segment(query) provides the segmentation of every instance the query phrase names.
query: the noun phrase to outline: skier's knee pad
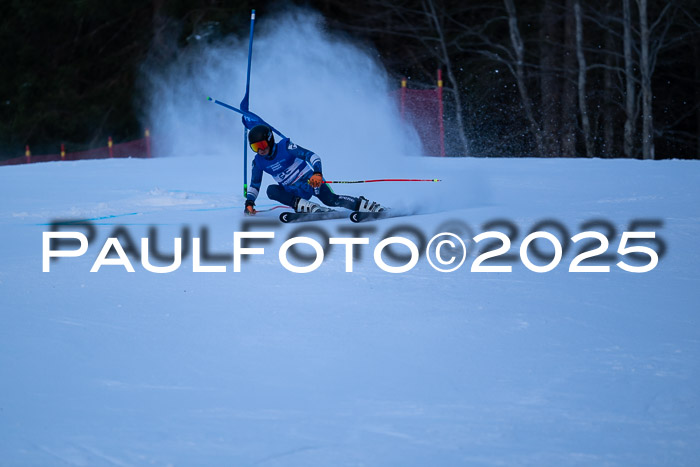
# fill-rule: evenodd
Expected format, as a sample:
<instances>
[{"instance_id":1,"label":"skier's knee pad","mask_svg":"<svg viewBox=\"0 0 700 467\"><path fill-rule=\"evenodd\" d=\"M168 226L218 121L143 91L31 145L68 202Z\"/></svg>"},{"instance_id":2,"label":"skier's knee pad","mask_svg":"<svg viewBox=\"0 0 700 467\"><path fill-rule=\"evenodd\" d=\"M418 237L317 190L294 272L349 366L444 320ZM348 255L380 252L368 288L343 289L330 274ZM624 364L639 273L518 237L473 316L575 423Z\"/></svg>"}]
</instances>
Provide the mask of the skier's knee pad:
<instances>
[{"instance_id":1,"label":"skier's knee pad","mask_svg":"<svg viewBox=\"0 0 700 467\"><path fill-rule=\"evenodd\" d=\"M276 199L286 194L286 191L279 185L269 185L266 190L267 196L271 199Z\"/></svg>"},{"instance_id":2,"label":"skier's knee pad","mask_svg":"<svg viewBox=\"0 0 700 467\"><path fill-rule=\"evenodd\" d=\"M291 206L296 198L296 196L289 192L279 185L269 185L267 188L267 196L271 199L279 202L283 204Z\"/></svg>"}]
</instances>

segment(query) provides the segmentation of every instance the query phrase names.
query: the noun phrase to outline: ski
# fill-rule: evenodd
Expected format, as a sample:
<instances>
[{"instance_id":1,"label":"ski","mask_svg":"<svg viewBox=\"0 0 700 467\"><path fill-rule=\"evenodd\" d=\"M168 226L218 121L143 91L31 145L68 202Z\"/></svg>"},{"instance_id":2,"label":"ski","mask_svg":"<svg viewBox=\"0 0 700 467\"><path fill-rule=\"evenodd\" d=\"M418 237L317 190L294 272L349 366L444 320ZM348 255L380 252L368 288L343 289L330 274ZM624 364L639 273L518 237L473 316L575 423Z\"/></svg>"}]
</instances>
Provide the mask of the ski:
<instances>
[{"instance_id":1,"label":"ski","mask_svg":"<svg viewBox=\"0 0 700 467\"><path fill-rule=\"evenodd\" d=\"M281 213L279 217L280 221L284 223L288 223L305 222L321 220L338 219L347 217L347 211L331 210L329 211L310 213L286 212Z\"/></svg>"},{"instance_id":2,"label":"ski","mask_svg":"<svg viewBox=\"0 0 700 467\"><path fill-rule=\"evenodd\" d=\"M388 209L377 212L365 212L355 211L350 214L350 220L355 223L365 222L387 218L405 216L410 214L403 213Z\"/></svg>"}]
</instances>

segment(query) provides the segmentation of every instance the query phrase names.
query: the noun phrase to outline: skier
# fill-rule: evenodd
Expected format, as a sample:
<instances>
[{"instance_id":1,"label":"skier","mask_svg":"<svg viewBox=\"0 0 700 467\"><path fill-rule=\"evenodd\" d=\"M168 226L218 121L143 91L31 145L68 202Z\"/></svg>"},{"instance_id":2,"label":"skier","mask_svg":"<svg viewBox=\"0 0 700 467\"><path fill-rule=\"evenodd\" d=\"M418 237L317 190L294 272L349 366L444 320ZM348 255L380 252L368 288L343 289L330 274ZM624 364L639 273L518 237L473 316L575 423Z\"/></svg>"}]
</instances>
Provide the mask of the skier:
<instances>
[{"instance_id":1,"label":"skier","mask_svg":"<svg viewBox=\"0 0 700 467\"><path fill-rule=\"evenodd\" d=\"M335 194L323 180L321 159L318 155L291 142L287 137L276 143L271 128L263 124L258 124L251 129L248 135L249 143L256 155L253 161L251 183L248 188L244 214L251 215L256 214L255 203L262 182L263 172L272 175L277 184L268 186L266 195L271 199L291 207L297 212L312 213L332 210L308 200L314 195L327 206L345 208L353 211L370 212L378 212L386 209L382 206L363 197L356 197Z\"/></svg>"}]
</instances>

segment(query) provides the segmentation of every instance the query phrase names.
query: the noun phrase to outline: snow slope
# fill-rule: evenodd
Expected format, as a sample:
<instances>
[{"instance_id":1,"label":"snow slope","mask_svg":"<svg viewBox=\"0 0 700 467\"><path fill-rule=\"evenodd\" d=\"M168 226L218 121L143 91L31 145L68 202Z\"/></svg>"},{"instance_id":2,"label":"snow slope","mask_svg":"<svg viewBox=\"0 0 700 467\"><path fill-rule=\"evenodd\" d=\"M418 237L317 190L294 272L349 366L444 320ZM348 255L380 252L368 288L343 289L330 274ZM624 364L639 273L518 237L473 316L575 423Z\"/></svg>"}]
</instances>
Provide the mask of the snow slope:
<instances>
[{"instance_id":1,"label":"snow slope","mask_svg":"<svg viewBox=\"0 0 700 467\"><path fill-rule=\"evenodd\" d=\"M372 178L403 176L444 179L439 183L343 185L337 192L365 195L388 205L417 209L421 214L362 225L369 240L351 273L346 273L344 249L334 245L319 268L305 275L286 271L277 257L280 244L291 236L348 237L349 220L282 226L275 220L279 210L261 214L245 228L237 161L223 156L49 163L1 168L0 178L0 465L27 465L696 465L700 460L700 257L700 172L698 163L543 159L407 159L404 173L363 173ZM538 221L558 221L572 236L587 229L581 225L594 220L613 225L608 273L568 273L580 245L570 246L559 267L542 275L528 270L517 256L521 241ZM226 273L193 273L191 251L176 272L151 274L134 258L134 274L119 266L103 266L96 274L89 271L107 238L121 227L121 240L148 236L160 252L172 254L174 241L187 227L192 237L208 233L210 254L224 255L206 264L227 266ZM470 252L464 265L454 273L437 273L424 257L406 274L389 274L374 264L372 249L389 235L428 239L442 230L462 236ZM51 262L51 272L42 272L42 235L53 220L88 220L95 233L86 255ZM665 252L653 271L634 275L615 266L623 257L616 254L621 232L635 219L651 220L660 243L646 243ZM510 234L515 257L507 262L513 272L481 273L469 271L476 256L473 236L492 229ZM233 233L244 229L275 232L274 241L256 243L266 251L243 262L241 272L232 272ZM87 232L85 225L63 225L60 229ZM517 234L503 225L487 225L496 219L516 226ZM294 232L312 226L322 231Z\"/></svg>"}]
</instances>

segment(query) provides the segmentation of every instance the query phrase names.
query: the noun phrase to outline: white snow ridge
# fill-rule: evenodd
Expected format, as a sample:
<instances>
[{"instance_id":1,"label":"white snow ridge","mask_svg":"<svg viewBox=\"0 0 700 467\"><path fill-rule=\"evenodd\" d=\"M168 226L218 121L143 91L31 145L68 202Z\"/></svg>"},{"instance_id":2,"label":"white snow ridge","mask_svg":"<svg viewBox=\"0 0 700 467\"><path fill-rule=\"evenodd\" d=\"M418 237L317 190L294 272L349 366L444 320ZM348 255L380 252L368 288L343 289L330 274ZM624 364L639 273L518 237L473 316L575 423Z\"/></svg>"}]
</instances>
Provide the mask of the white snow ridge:
<instances>
[{"instance_id":1,"label":"white snow ridge","mask_svg":"<svg viewBox=\"0 0 700 467\"><path fill-rule=\"evenodd\" d=\"M697 161L664 161L406 158L401 176L443 179L440 183L381 183L334 186L338 193L362 195L392 207L415 208L418 214L357 225L346 219L283 225L277 219L280 209L244 217L239 159L215 157L57 162L0 168L0 405L0 465L230 465L243 466L416 465L696 465L700 459L700 245L700 172ZM419 246L439 232L453 232L466 242L468 258L460 268L447 274L432 268L423 253L414 268L399 275L383 271L372 256L379 242L391 236L407 238ZM292 237L347 238L368 237L368 245L356 245L352 272L346 272L346 247L331 244L318 268L304 275L288 271L277 257L283 242ZM561 261L550 272L538 273L527 268L520 255L524 238L535 229L552 233L563 245ZM82 256L54 259L43 273L43 236L56 220L55 231L84 233L90 245ZM607 249L580 266L609 266L609 272L569 272L575 256L602 246L591 237L575 243L570 238L585 231L600 231L609 241ZM173 273L150 273L140 262L141 237L156 245L148 260L160 267L173 262L174 238L182 238L182 264ZM499 231L510 240L509 251L480 265L511 268L510 272L472 272L477 255L502 247L501 239L473 240L478 234ZM109 236L117 237L135 271L110 263L90 272ZM263 254L246 254L234 273L234 232L274 232L274 238L249 240L245 247L263 249ZM551 241L537 238L525 251L535 267L548 264L555 254ZM623 231L655 232L655 239L629 240L628 246L647 247L647 253L620 254ZM225 267L225 272L193 272L193 238L201 239L201 265ZM389 264L405 264L410 249L394 244L381 256ZM288 260L299 267L313 263L314 249L300 244ZM659 263L648 273L627 272L617 265L620 261L640 268L650 262L655 253ZM443 243L442 250L446 268L459 262L458 250ZM333 170L333 155L322 153L329 178L346 176ZM395 177L365 166L367 178ZM258 209L273 207L262 189ZM76 250L79 242L64 241L61 249ZM114 250L105 259L119 260Z\"/></svg>"}]
</instances>

